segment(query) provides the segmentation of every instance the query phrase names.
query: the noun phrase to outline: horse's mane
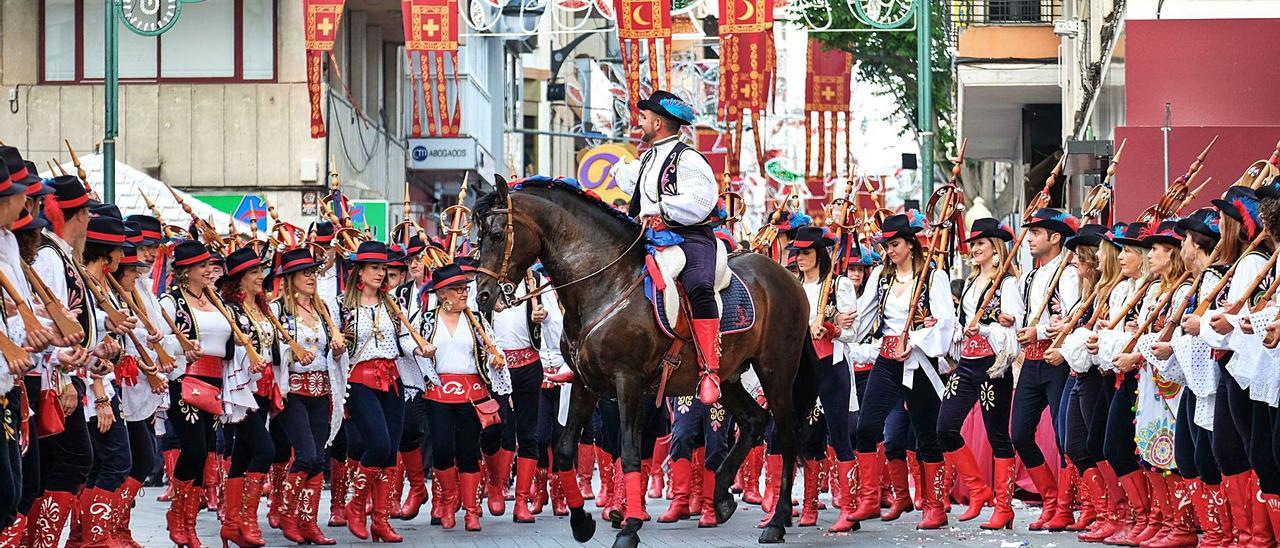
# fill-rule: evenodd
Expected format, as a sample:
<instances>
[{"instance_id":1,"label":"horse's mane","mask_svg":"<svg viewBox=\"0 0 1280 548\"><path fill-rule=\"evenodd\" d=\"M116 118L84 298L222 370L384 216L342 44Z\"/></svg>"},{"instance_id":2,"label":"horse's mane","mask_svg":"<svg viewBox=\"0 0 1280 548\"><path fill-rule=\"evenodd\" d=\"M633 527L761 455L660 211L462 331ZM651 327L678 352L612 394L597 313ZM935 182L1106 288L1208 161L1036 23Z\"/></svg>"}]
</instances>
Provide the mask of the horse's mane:
<instances>
[{"instance_id":1,"label":"horse's mane","mask_svg":"<svg viewBox=\"0 0 1280 548\"><path fill-rule=\"evenodd\" d=\"M527 189L544 189L556 191L555 194L569 196L583 203L596 209L626 226L635 229L640 229L640 224L624 212L618 210L602 200L592 192L584 189L572 179L551 178L543 176L535 176L530 178L520 179L512 182L510 186L511 193ZM497 205L497 192L492 192L478 198L473 208L473 220L478 221L486 218Z\"/></svg>"}]
</instances>

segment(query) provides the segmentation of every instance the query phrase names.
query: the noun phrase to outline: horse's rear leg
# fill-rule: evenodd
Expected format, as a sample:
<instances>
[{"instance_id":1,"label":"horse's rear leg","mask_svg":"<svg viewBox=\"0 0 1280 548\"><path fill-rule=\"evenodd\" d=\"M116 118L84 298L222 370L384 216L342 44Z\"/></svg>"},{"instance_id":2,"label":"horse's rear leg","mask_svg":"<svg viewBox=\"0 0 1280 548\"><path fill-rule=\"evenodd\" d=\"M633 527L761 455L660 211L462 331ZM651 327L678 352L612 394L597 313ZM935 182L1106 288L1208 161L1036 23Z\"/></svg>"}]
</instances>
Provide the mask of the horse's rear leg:
<instances>
[{"instance_id":1,"label":"horse's rear leg","mask_svg":"<svg viewBox=\"0 0 1280 548\"><path fill-rule=\"evenodd\" d=\"M581 385L576 385L571 388L568 415L565 426L560 437L555 444L553 454L553 471L560 479L570 511L570 523L575 540L585 543L593 537L596 527L595 522L588 512L584 511L584 500L578 486L575 469L577 448L583 429L590 419L598 401L598 396Z\"/></svg>"},{"instance_id":2,"label":"horse's rear leg","mask_svg":"<svg viewBox=\"0 0 1280 548\"><path fill-rule=\"evenodd\" d=\"M735 442L721 465L717 470L714 491L714 500L717 523L725 523L736 510L737 504L729 491L729 487L755 441L763 434L767 426L768 414L745 389L740 382L724 383L720 402L738 423L741 429L741 434Z\"/></svg>"},{"instance_id":3,"label":"horse's rear leg","mask_svg":"<svg viewBox=\"0 0 1280 548\"><path fill-rule=\"evenodd\" d=\"M646 398L643 381L621 378L615 383L619 409L621 461L625 480L625 499L626 507L623 523L614 544L614 548L635 548L639 546L638 532L643 524L647 479L642 472L641 440Z\"/></svg>"},{"instance_id":4,"label":"horse's rear leg","mask_svg":"<svg viewBox=\"0 0 1280 548\"><path fill-rule=\"evenodd\" d=\"M781 387L765 385L765 389L775 425L775 442L781 450L783 459L783 468L780 480L780 494L771 518L759 537L759 543L784 543L785 529L792 515L792 494L795 468L800 442L800 418L797 413L790 386Z\"/></svg>"}]
</instances>

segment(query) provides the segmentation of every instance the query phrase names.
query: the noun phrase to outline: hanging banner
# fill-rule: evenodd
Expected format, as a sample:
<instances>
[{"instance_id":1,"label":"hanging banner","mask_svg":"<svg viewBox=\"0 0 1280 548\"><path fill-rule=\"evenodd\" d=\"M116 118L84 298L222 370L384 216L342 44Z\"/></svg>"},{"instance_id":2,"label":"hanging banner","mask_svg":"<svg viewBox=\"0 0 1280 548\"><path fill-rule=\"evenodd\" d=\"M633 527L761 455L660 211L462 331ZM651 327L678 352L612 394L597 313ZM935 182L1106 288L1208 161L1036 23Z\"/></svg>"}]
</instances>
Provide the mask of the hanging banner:
<instances>
[{"instance_id":1,"label":"hanging banner","mask_svg":"<svg viewBox=\"0 0 1280 548\"><path fill-rule=\"evenodd\" d=\"M649 66L649 81L651 89L671 89L671 59L672 21L670 5L671 0L613 0L617 21L617 27L627 84L632 126L638 125L638 114L637 103L644 95L641 89L640 71L642 59L641 55L643 42ZM659 85L659 54L662 60L661 73L665 78L665 85Z\"/></svg>"},{"instance_id":2,"label":"hanging banner","mask_svg":"<svg viewBox=\"0 0 1280 548\"><path fill-rule=\"evenodd\" d=\"M805 174L822 180L839 175L839 162L837 156L837 146L841 138L840 119L844 121L843 134L845 145L845 177L852 177L851 122L850 102L851 98L852 54L838 49L827 50L817 39L810 38L808 43L805 97ZM815 137L817 149L816 165L812 162Z\"/></svg>"},{"instance_id":3,"label":"hanging banner","mask_svg":"<svg viewBox=\"0 0 1280 548\"><path fill-rule=\"evenodd\" d=\"M721 67L718 112L719 119L728 129L726 173L737 175L741 151L744 114L750 111L757 158L763 176L764 150L762 140L761 114L774 94L776 66L776 52L772 30L774 21L772 0L719 0L720 20Z\"/></svg>"},{"instance_id":4,"label":"hanging banner","mask_svg":"<svg viewBox=\"0 0 1280 548\"><path fill-rule=\"evenodd\" d=\"M311 137L321 138L326 136L325 124L321 107L321 84L323 77L323 59L326 53L331 54L343 11L345 0L303 0L304 12L304 33L307 64L307 80L311 117Z\"/></svg>"},{"instance_id":5,"label":"hanging banner","mask_svg":"<svg viewBox=\"0 0 1280 548\"><path fill-rule=\"evenodd\" d=\"M429 136L448 137L458 135L460 123L460 95L455 91L452 113L450 112L446 82L446 56L455 75L458 71L459 25L459 5L457 0L402 0L402 12L406 50L412 68L414 55L417 54L419 68L412 77L416 83L420 72L422 87L422 108L426 113ZM414 87L412 137L422 136L417 91Z\"/></svg>"}]
</instances>

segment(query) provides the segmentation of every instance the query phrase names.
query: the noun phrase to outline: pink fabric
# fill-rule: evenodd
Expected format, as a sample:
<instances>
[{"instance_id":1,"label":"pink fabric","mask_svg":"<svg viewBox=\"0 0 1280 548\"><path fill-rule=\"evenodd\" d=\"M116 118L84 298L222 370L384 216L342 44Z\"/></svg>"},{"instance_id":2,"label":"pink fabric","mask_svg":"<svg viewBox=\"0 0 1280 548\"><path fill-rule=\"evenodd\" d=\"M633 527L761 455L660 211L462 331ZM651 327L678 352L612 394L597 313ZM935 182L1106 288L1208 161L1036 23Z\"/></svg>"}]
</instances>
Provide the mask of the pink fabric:
<instances>
[{"instance_id":1,"label":"pink fabric","mask_svg":"<svg viewBox=\"0 0 1280 548\"><path fill-rule=\"evenodd\" d=\"M981 478L991 486L994 479L994 459L980 409L976 403L961 429L966 446L973 454L981 472ZM1046 408L1037 429L1036 439L1050 469L1056 479L1060 468L1060 460L1050 413ZM1023 490L1033 493L1037 491L1019 458L1016 485ZM966 501L968 490L958 478L952 493L958 500Z\"/></svg>"}]
</instances>

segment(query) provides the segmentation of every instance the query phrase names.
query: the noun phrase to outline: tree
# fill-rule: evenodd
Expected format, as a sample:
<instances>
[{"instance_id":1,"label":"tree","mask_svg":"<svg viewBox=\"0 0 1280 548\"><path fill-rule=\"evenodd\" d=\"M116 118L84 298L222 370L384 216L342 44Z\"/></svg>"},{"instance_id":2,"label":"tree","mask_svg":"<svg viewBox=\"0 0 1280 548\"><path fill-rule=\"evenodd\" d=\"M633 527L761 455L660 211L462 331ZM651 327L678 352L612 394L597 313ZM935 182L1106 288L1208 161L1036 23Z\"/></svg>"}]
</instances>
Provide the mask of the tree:
<instances>
[{"instance_id":1,"label":"tree","mask_svg":"<svg viewBox=\"0 0 1280 548\"><path fill-rule=\"evenodd\" d=\"M881 31L868 32L812 32L811 35L828 47L853 53L855 78L882 87L897 101L898 113L908 120L909 128L918 133L917 35L915 31ZM952 50L947 31L947 3L915 0L929 2L931 13L932 92L934 105L935 159L947 172L951 169L945 152L955 144L954 104L953 99L954 83ZM808 27L830 23L830 29L875 29L862 21L850 10L848 2L825 0L828 4L813 2L803 8L796 22Z\"/></svg>"}]
</instances>

